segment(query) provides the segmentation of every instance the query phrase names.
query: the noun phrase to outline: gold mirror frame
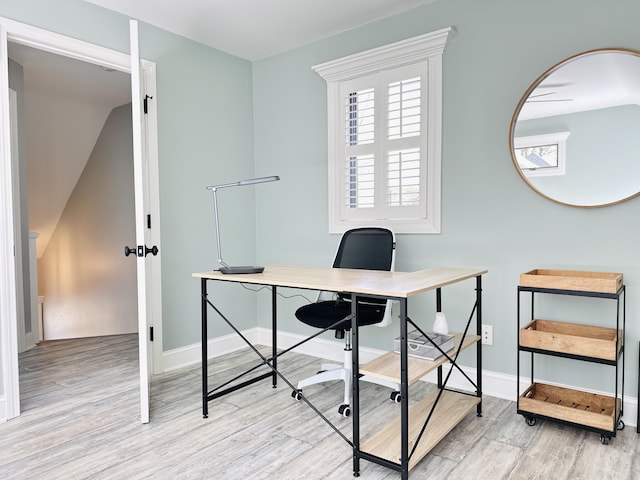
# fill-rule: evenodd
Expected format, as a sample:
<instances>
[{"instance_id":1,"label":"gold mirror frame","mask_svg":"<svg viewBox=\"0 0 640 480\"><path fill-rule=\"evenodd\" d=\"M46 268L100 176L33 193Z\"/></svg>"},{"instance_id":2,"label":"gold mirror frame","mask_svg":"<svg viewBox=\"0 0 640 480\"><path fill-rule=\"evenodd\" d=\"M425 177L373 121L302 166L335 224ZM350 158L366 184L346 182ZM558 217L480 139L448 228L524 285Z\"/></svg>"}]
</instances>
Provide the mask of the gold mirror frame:
<instances>
[{"instance_id":1,"label":"gold mirror frame","mask_svg":"<svg viewBox=\"0 0 640 480\"><path fill-rule=\"evenodd\" d=\"M514 166L522 179L534 192L547 199L558 204L580 208L597 208L615 205L627 201L640 195L640 185L638 185L636 192L605 203L582 204L572 203L556 198L542 191L532 183L522 170L516 156L515 147L515 133L517 122L523 107L530 99L533 92L547 79L553 74L567 65L582 58L603 53L618 53L632 55L638 58L638 62L640 65L640 51L622 48L604 48L585 51L567 58L559 62L548 69L535 80L524 93L516 107L511 122L509 132L509 146L511 158ZM637 82L640 90L640 75ZM638 153L638 161L640 164L640 150Z\"/></svg>"}]
</instances>

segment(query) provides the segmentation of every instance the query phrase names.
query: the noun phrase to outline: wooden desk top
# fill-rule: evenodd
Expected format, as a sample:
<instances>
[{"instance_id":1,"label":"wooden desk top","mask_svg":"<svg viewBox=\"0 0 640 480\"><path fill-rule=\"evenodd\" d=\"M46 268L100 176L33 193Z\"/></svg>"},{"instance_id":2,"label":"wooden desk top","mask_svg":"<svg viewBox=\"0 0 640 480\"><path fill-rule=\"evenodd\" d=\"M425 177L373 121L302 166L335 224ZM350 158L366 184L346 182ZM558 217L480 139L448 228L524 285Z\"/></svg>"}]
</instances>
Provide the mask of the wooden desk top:
<instances>
[{"instance_id":1,"label":"wooden desk top","mask_svg":"<svg viewBox=\"0 0 640 480\"><path fill-rule=\"evenodd\" d=\"M435 268L422 270L414 272L393 272L351 269L271 265L265 267L264 273L254 274L223 274L217 271L193 273L193 277L232 282L265 285L270 285L317 290L377 295L388 297L405 298L454 283L485 274L488 270L455 268Z\"/></svg>"}]
</instances>

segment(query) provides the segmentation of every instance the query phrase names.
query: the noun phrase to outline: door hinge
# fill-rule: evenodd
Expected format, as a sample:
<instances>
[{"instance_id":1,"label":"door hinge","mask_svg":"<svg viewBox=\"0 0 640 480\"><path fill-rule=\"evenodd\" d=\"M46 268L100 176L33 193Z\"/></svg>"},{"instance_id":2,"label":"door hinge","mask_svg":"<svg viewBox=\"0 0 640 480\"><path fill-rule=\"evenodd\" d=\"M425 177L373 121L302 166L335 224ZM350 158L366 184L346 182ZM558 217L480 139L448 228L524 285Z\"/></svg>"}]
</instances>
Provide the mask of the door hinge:
<instances>
[{"instance_id":1,"label":"door hinge","mask_svg":"<svg viewBox=\"0 0 640 480\"><path fill-rule=\"evenodd\" d=\"M143 100L143 109L145 114L149 113L148 112L148 101L149 99L153 99L153 97L145 94L145 96Z\"/></svg>"},{"instance_id":2,"label":"door hinge","mask_svg":"<svg viewBox=\"0 0 640 480\"><path fill-rule=\"evenodd\" d=\"M149 214L147 214L147 228L150 229L151 229L151 215Z\"/></svg>"},{"instance_id":3,"label":"door hinge","mask_svg":"<svg viewBox=\"0 0 640 480\"><path fill-rule=\"evenodd\" d=\"M151 325L150 330L149 340L152 342L154 341L154 327L152 326Z\"/></svg>"}]
</instances>

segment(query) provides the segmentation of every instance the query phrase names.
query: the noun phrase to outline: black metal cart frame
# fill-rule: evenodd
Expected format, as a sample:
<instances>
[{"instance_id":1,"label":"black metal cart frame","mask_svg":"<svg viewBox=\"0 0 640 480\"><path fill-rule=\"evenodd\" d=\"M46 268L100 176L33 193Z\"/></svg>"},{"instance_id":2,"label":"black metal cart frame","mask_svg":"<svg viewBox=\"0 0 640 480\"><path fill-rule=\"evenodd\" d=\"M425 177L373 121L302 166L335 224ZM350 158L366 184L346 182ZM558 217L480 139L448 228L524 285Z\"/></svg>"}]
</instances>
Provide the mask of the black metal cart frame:
<instances>
[{"instance_id":1,"label":"black metal cart frame","mask_svg":"<svg viewBox=\"0 0 640 480\"><path fill-rule=\"evenodd\" d=\"M558 423L580 428L600 434L601 442L606 445L612 437L616 437L616 431L625 428L622 419L624 407L624 369L626 318L626 288L623 284L616 293L611 293L558 289L523 286L518 286L517 313L517 343L518 347L517 360L517 413L522 414L529 425L534 425L537 418L549 420ZM611 430L603 429L523 410L520 405L521 388L520 384L521 372L521 352L528 352L530 356L530 370L529 375L531 385L535 380L534 371L535 355L538 354L571 359L612 366L615 370L614 406L617 410L617 401L621 402L619 412L614 419L614 426ZM535 320L535 294L538 293L611 299L616 301L616 338L615 342L616 358L612 359L606 359L568 353L525 346L521 346L520 341L522 304L520 296L524 293L530 293L530 319ZM618 334L622 330L622 338Z\"/></svg>"}]
</instances>

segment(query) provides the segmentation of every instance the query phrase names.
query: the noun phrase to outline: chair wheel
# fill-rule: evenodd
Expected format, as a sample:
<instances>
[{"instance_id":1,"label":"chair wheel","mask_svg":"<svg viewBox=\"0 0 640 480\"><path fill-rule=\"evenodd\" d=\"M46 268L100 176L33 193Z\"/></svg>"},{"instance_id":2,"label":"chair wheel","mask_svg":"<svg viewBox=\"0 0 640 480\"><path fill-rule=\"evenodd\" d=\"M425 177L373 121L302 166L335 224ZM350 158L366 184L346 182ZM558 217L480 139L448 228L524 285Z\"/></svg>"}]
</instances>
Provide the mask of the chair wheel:
<instances>
[{"instance_id":1,"label":"chair wheel","mask_svg":"<svg viewBox=\"0 0 640 480\"><path fill-rule=\"evenodd\" d=\"M291 394L291 397L297 401L300 401L302 398L302 390L300 389L294 389Z\"/></svg>"},{"instance_id":2,"label":"chair wheel","mask_svg":"<svg viewBox=\"0 0 640 480\"><path fill-rule=\"evenodd\" d=\"M344 404L340 406L338 410L339 414L346 418L348 418L351 414L351 410L349 405Z\"/></svg>"},{"instance_id":3,"label":"chair wheel","mask_svg":"<svg viewBox=\"0 0 640 480\"><path fill-rule=\"evenodd\" d=\"M392 391L390 395L390 400L395 403L400 403L402 398L400 392L396 391Z\"/></svg>"}]
</instances>

